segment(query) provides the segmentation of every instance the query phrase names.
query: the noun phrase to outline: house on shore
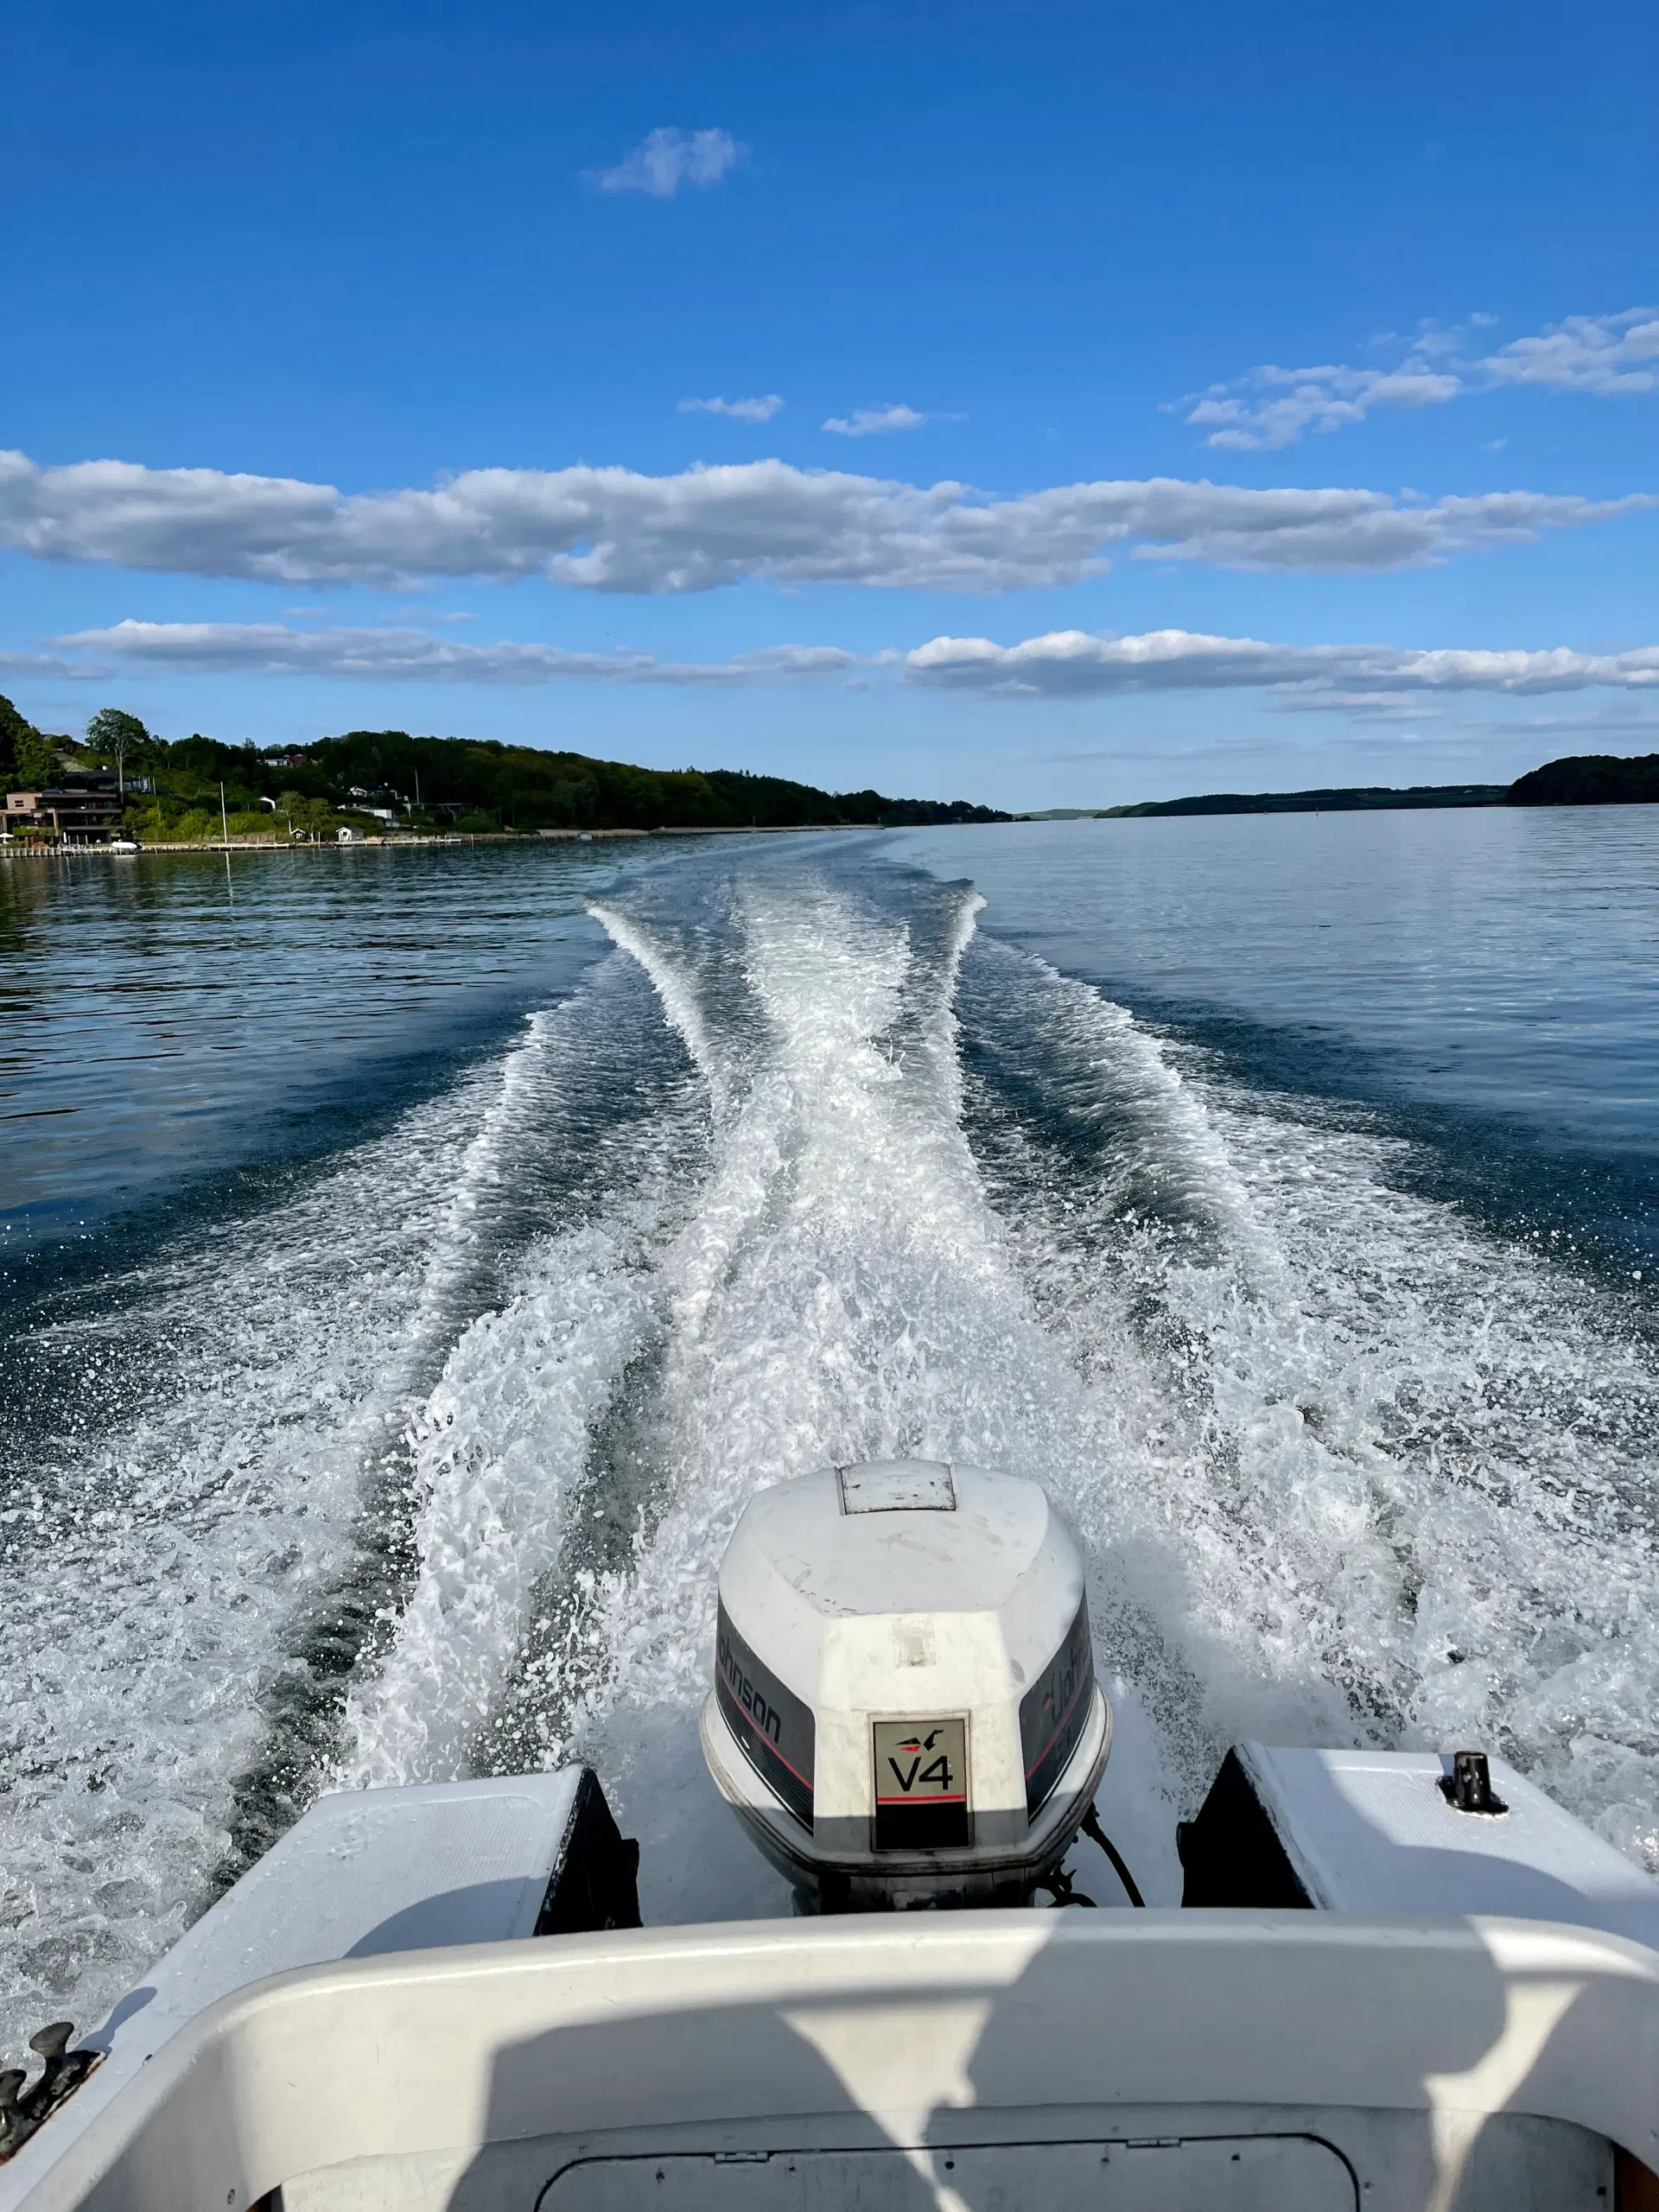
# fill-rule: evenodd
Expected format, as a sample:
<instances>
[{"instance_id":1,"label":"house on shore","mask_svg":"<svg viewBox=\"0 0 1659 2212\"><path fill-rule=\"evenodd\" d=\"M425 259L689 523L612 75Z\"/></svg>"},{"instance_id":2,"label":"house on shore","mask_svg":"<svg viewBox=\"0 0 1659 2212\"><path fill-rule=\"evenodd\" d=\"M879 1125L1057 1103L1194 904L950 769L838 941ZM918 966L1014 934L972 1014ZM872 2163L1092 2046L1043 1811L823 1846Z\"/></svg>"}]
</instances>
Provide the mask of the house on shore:
<instances>
[{"instance_id":1,"label":"house on shore","mask_svg":"<svg viewBox=\"0 0 1659 2212\"><path fill-rule=\"evenodd\" d=\"M9 835L44 839L67 845L102 843L118 831L123 814L118 776L113 772L87 771L61 774L54 786L29 791L9 791L5 797L4 829Z\"/></svg>"}]
</instances>

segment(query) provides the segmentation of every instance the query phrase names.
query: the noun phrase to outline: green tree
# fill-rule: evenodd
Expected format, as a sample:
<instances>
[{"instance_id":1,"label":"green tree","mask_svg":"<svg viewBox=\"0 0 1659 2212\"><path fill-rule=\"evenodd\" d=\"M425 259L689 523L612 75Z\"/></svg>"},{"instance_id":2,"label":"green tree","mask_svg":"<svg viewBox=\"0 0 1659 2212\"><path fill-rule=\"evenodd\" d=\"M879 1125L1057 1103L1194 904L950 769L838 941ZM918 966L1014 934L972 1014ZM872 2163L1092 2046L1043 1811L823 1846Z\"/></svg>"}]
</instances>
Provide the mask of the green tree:
<instances>
[{"instance_id":1,"label":"green tree","mask_svg":"<svg viewBox=\"0 0 1659 2212\"><path fill-rule=\"evenodd\" d=\"M593 820L596 808L596 793L592 781L583 779L558 780L552 784L548 794L548 809L556 825L561 826L588 823Z\"/></svg>"},{"instance_id":2,"label":"green tree","mask_svg":"<svg viewBox=\"0 0 1659 2212\"><path fill-rule=\"evenodd\" d=\"M121 789L124 793L124 771L129 760L135 765L155 757L158 742L139 718L119 709L107 708L99 710L86 724L86 744L96 757L116 765Z\"/></svg>"},{"instance_id":3,"label":"green tree","mask_svg":"<svg viewBox=\"0 0 1659 2212\"><path fill-rule=\"evenodd\" d=\"M19 776L18 748L24 741L39 736L33 726L25 719L10 699L0 695L0 789L16 784Z\"/></svg>"},{"instance_id":4,"label":"green tree","mask_svg":"<svg viewBox=\"0 0 1659 2212\"><path fill-rule=\"evenodd\" d=\"M54 785L59 777L58 740L29 728L27 734L15 742L16 769L22 789L39 789Z\"/></svg>"}]
</instances>

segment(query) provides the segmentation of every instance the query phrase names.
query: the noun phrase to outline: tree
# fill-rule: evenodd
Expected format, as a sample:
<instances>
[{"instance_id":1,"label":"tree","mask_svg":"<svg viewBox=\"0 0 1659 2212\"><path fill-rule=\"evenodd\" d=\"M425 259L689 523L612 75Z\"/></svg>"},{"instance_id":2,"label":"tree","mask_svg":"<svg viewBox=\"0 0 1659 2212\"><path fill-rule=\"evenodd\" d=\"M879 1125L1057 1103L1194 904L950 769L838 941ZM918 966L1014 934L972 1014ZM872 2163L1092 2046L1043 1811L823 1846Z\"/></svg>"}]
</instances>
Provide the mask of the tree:
<instances>
[{"instance_id":1,"label":"tree","mask_svg":"<svg viewBox=\"0 0 1659 2212\"><path fill-rule=\"evenodd\" d=\"M597 794L592 782L585 779L559 780L553 783L548 793L548 804L556 824L565 825L591 823L595 812Z\"/></svg>"},{"instance_id":2,"label":"tree","mask_svg":"<svg viewBox=\"0 0 1659 2212\"><path fill-rule=\"evenodd\" d=\"M15 741L14 754L16 772L22 788L37 790L53 785L58 779L58 741L29 728L27 734Z\"/></svg>"},{"instance_id":3,"label":"tree","mask_svg":"<svg viewBox=\"0 0 1659 2212\"><path fill-rule=\"evenodd\" d=\"M120 791L124 797L124 767L128 759L141 760L153 756L157 741L139 718L124 710L107 707L98 711L86 724L86 742L96 756L113 761L117 767Z\"/></svg>"},{"instance_id":4,"label":"tree","mask_svg":"<svg viewBox=\"0 0 1659 2212\"><path fill-rule=\"evenodd\" d=\"M18 747L24 741L38 737L38 734L9 698L0 696L0 789L16 782L19 775Z\"/></svg>"}]
</instances>

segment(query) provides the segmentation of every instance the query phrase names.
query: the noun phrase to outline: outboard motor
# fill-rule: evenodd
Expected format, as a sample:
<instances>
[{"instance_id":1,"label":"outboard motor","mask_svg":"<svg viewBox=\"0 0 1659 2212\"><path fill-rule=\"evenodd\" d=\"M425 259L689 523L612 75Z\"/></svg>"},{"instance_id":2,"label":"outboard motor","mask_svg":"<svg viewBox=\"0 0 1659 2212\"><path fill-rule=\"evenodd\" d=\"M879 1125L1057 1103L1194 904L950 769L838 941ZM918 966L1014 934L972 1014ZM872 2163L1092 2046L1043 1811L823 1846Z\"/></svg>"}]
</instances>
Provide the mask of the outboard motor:
<instances>
[{"instance_id":1,"label":"outboard motor","mask_svg":"<svg viewBox=\"0 0 1659 2212\"><path fill-rule=\"evenodd\" d=\"M702 1707L701 1739L712 1777L757 1847L794 1885L809 1908L830 1911L1022 1904L1058 1867L1091 1805L1110 1748L1111 1711L1096 1682L1081 1558L1076 1541L1033 1482L924 1459L850 1465L781 1484L751 1498L721 1565L715 1688Z\"/></svg>"}]
</instances>

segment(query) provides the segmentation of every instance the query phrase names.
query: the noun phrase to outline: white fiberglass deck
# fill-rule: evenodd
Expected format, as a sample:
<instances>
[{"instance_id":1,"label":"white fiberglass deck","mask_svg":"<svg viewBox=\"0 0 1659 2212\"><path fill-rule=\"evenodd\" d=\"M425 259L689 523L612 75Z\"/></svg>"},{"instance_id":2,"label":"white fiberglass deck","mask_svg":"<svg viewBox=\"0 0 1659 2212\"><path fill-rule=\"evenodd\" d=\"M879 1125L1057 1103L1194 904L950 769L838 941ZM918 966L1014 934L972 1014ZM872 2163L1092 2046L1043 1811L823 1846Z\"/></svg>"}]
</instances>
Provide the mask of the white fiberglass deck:
<instances>
[{"instance_id":1,"label":"white fiberglass deck","mask_svg":"<svg viewBox=\"0 0 1659 2212\"><path fill-rule=\"evenodd\" d=\"M1658 2165L1659 1954L1599 1930L1502 1921L1363 1920L1322 1913L1039 1914L1025 1911L754 1923L511 1942L308 1968L226 1999L175 2037L125 2086L86 2083L79 2129L26 2145L0 2184L0 2202L41 2212L245 2212L279 2189L283 2212L607 2212L626 2203L760 2212L1083 2206L1114 2212L1154 2204L1218 2212L1594 2212L1612 2203L1614 2145Z\"/></svg>"}]
</instances>

